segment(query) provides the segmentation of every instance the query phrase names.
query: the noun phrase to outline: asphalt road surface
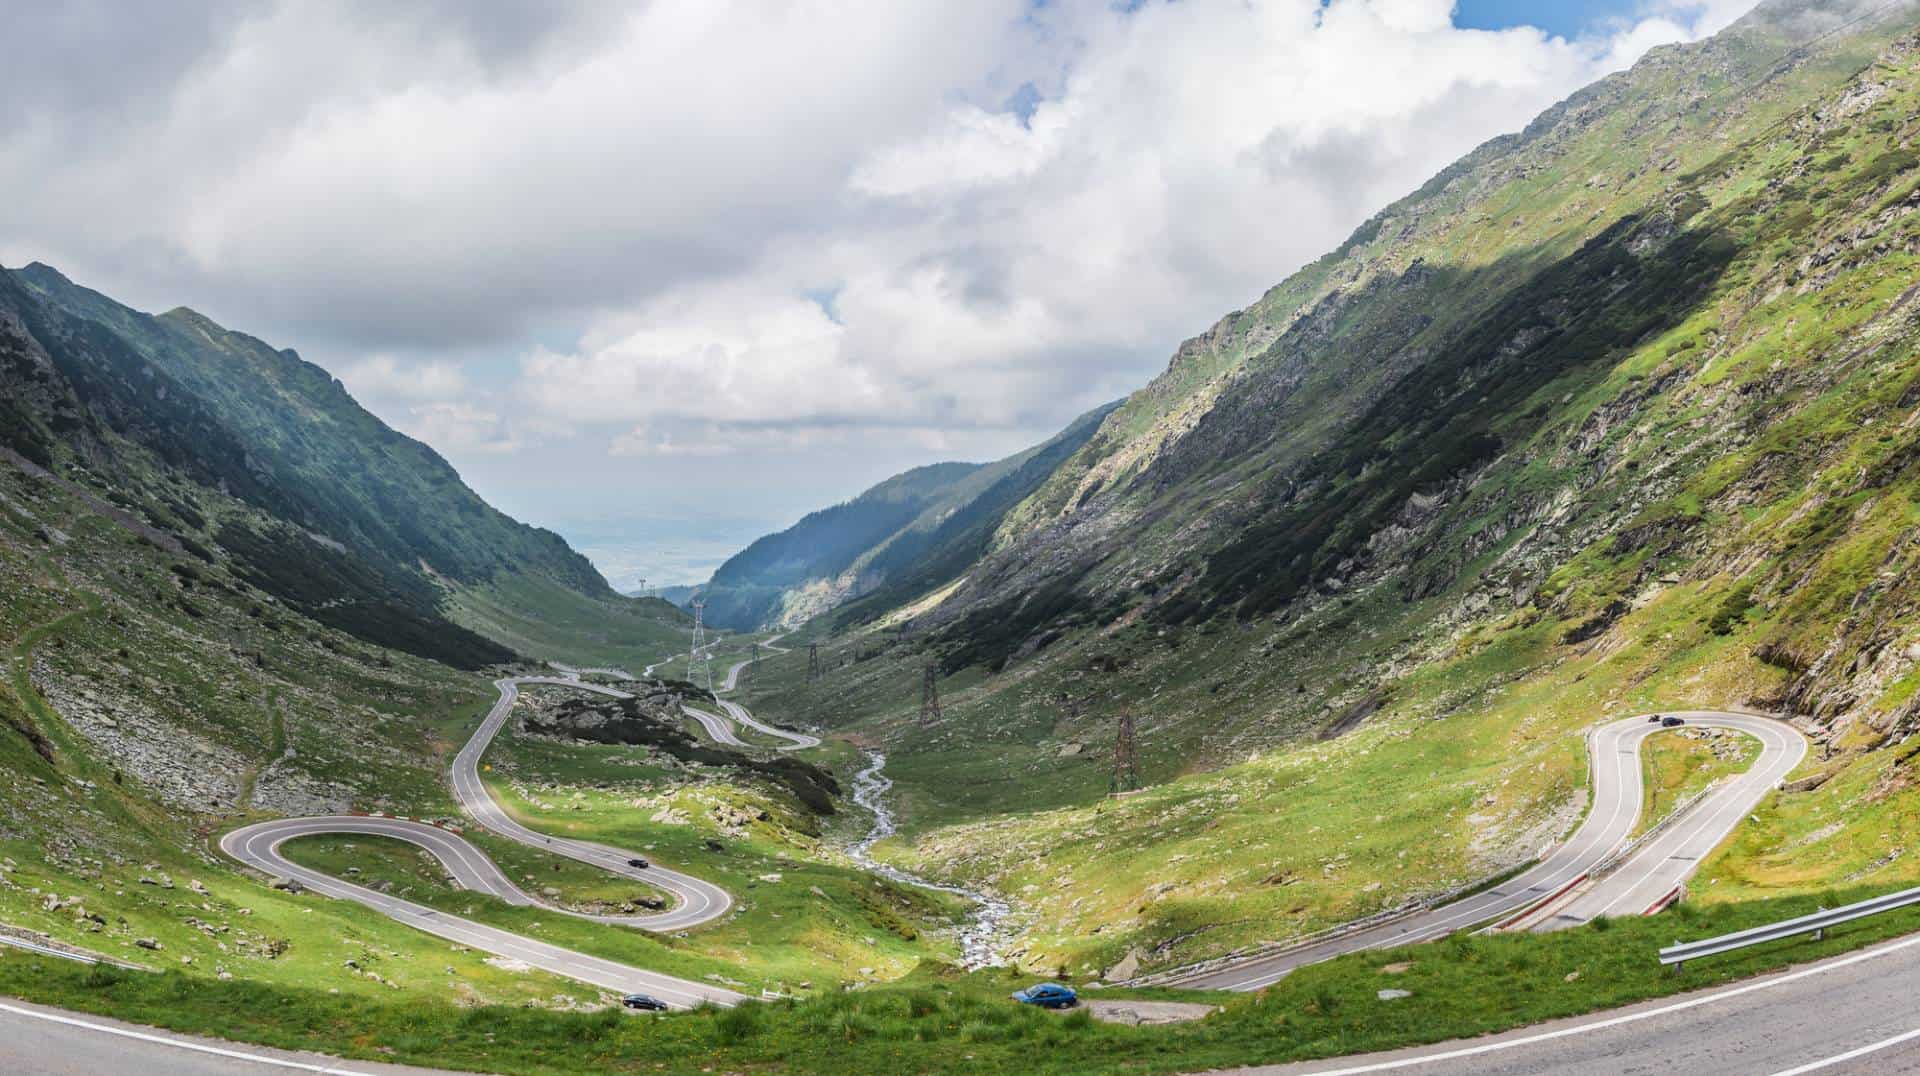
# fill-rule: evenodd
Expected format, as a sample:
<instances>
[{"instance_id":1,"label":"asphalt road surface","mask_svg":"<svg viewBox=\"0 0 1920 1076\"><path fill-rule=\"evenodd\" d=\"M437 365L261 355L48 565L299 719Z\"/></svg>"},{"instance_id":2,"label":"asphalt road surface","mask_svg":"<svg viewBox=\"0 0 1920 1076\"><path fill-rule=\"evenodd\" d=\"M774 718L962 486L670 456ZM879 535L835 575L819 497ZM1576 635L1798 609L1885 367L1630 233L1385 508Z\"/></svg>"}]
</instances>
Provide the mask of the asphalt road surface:
<instances>
[{"instance_id":1,"label":"asphalt road surface","mask_svg":"<svg viewBox=\"0 0 1920 1076\"><path fill-rule=\"evenodd\" d=\"M1244 1076L1353 1076L1404 1071L1422 1076L1514 1076L1545 1073L1608 1076L1622 1073L1697 1076L1800 1076L1804 1074L1920 1074L1920 934L1770 976L1583 1017L1537 1025L1504 1034L1382 1054L1352 1056L1314 1063L1232 1070Z\"/></svg>"},{"instance_id":2,"label":"asphalt road surface","mask_svg":"<svg viewBox=\"0 0 1920 1076\"><path fill-rule=\"evenodd\" d=\"M788 741L777 750L788 751L799 750L818 746L823 742L818 737L765 724L759 721L742 705L722 699L718 703L734 721L772 737ZM739 675L752 661L743 659L730 667L718 692L731 692L736 690ZM785 635L777 634L760 642L760 646L776 653L790 652L775 645Z\"/></svg>"},{"instance_id":3,"label":"asphalt road surface","mask_svg":"<svg viewBox=\"0 0 1920 1076\"><path fill-rule=\"evenodd\" d=\"M689 705L683 705L683 711L701 725L711 739L720 744L750 749L763 746L740 740L735 730L736 726L745 726L766 735L786 742L773 748L782 751L795 751L819 746L822 742L819 737L762 723L740 704L717 698L717 694L736 690L739 675L751 663L751 659L738 662L731 666L715 695L724 715ZM761 646L773 652L785 653L790 651L773 645L785 635L774 635L760 642ZM647 666L643 674L651 676L654 669L676 659L678 654ZM584 672L609 670L579 670Z\"/></svg>"},{"instance_id":4,"label":"asphalt road surface","mask_svg":"<svg viewBox=\"0 0 1920 1076\"><path fill-rule=\"evenodd\" d=\"M1749 770L1722 785L1583 894L1577 885L1626 842L1638 821L1643 799L1639 746L1661 726L1643 716L1610 723L1591 732L1589 744L1594 785L1592 809L1572 836L1533 867L1507 881L1462 899L1371 927L1176 979L1172 985L1201 989L1256 990L1272 984L1296 968L1352 952L1433 940L1460 929L1502 920L1575 887L1566 910L1544 925L1571 925L1597 914L1641 914L1689 875L1703 855L1717 845L1806 754L1807 740L1787 724L1771 718L1711 711L1678 711L1690 724L1738 730L1760 738L1762 753Z\"/></svg>"},{"instance_id":5,"label":"asphalt road surface","mask_svg":"<svg viewBox=\"0 0 1920 1076\"><path fill-rule=\"evenodd\" d=\"M585 982L622 992L648 992L679 1008L707 1002L729 1006L745 999L733 991L597 958L428 908L300 866L281 855L280 844L294 837L330 833L387 836L412 843L434 854L462 887L518 905L543 905L518 888L483 852L450 830L410 820L359 816L325 816L267 821L232 831L220 840L225 853L266 873L296 879L314 892L359 903L429 933ZM553 908L556 912L657 931L682 930L723 916L733 904L730 895L718 886L667 868L630 866L640 854L596 843L539 834L512 819L479 778L480 759L509 716L522 684L551 684L623 698L625 692L553 676L498 679L499 700L453 761L452 784L457 801L475 822L500 836L666 890L677 899L674 908L654 915L594 916Z\"/></svg>"},{"instance_id":6,"label":"asphalt road surface","mask_svg":"<svg viewBox=\"0 0 1920 1076\"><path fill-rule=\"evenodd\" d=\"M294 1052L180 1034L88 1014L71 1013L18 1001L0 1001L0 1072L13 1076L99 1076L106 1073L137 1073L141 1076L258 1076L278 1072L428 1076L438 1070L339 1059L316 1054Z\"/></svg>"}]
</instances>

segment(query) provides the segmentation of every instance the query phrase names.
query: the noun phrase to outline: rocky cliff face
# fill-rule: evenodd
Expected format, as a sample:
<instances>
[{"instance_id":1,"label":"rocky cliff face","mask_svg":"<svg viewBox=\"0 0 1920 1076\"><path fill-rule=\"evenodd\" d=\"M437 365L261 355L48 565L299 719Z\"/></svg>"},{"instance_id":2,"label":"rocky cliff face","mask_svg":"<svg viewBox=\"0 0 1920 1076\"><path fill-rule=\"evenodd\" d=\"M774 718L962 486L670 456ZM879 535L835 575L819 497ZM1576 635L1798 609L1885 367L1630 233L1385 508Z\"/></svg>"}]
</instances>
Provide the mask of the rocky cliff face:
<instances>
[{"instance_id":1,"label":"rocky cliff face","mask_svg":"<svg viewBox=\"0 0 1920 1076\"><path fill-rule=\"evenodd\" d=\"M677 763L696 775L702 767L713 767L766 781L783 788L817 815L834 814L834 799L841 789L831 774L821 768L790 757L759 758L752 753L703 742L686 730L681 708L687 700L706 705L706 699L692 700L680 687L654 682L627 685L634 697L619 699L584 693L572 698L546 699L524 703L518 718L522 730L533 735L591 743L629 745L646 749L646 756L658 762Z\"/></svg>"}]
</instances>

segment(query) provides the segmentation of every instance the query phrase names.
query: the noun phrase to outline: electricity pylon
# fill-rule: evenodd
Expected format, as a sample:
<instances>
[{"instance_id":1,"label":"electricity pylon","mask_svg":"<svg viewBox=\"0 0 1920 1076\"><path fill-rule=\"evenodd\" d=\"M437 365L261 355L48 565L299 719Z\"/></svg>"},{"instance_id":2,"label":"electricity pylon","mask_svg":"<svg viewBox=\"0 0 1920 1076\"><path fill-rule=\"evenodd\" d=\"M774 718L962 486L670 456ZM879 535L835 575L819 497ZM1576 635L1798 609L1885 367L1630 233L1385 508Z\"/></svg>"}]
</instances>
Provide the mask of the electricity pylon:
<instances>
[{"instance_id":1,"label":"electricity pylon","mask_svg":"<svg viewBox=\"0 0 1920 1076\"><path fill-rule=\"evenodd\" d=\"M691 648L689 655L687 678L688 682L702 686L710 692L712 688L711 666L706 650L707 643L704 625L704 599L695 597L690 604L694 617Z\"/></svg>"},{"instance_id":2,"label":"electricity pylon","mask_svg":"<svg viewBox=\"0 0 1920 1076\"><path fill-rule=\"evenodd\" d=\"M1113 777L1110 791L1114 793L1133 791L1140 787L1135 746L1133 717L1129 714L1122 714L1117 718L1118 723Z\"/></svg>"},{"instance_id":3,"label":"electricity pylon","mask_svg":"<svg viewBox=\"0 0 1920 1076\"><path fill-rule=\"evenodd\" d=\"M937 665L929 660L923 668L922 687L922 698L919 719L920 726L930 726L940 721L942 715L937 683Z\"/></svg>"},{"instance_id":4,"label":"electricity pylon","mask_svg":"<svg viewBox=\"0 0 1920 1076\"><path fill-rule=\"evenodd\" d=\"M818 642L809 643L808 654L807 683L810 683L820 679L823 675L818 652Z\"/></svg>"}]
</instances>

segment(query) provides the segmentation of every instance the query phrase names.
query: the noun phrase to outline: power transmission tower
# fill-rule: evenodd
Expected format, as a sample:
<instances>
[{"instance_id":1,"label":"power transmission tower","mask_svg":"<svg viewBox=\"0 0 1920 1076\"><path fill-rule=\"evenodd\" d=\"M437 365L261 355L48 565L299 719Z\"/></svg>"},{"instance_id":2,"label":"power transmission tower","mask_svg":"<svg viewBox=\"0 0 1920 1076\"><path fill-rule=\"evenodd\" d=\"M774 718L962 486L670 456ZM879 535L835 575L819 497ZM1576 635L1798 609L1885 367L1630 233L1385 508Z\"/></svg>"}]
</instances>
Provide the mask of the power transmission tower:
<instances>
[{"instance_id":1,"label":"power transmission tower","mask_svg":"<svg viewBox=\"0 0 1920 1076\"><path fill-rule=\"evenodd\" d=\"M753 674L757 675L760 669L761 653L761 645L757 640L751 644L751 656L749 670Z\"/></svg>"},{"instance_id":2,"label":"power transmission tower","mask_svg":"<svg viewBox=\"0 0 1920 1076\"><path fill-rule=\"evenodd\" d=\"M637 596L643 598L651 596L649 595L646 578L640 578L638 581Z\"/></svg>"},{"instance_id":3,"label":"power transmission tower","mask_svg":"<svg viewBox=\"0 0 1920 1076\"><path fill-rule=\"evenodd\" d=\"M808 652L807 682L811 683L821 678L823 674L819 657L817 642L809 643Z\"/></svg>"},{"instance_id":4,"label":"power transmission tower","mask_svg":"<svg viewBox=\"0 0 1920 1076\"><path fill-rule=\"evenodd\" d=\"M707 644L704 625L704 599L695 597L690 604L694 615L691 649L689 655L687 679L690 683L703 686L710 692L712 686L710 661L706 650Z\"/></svg>"},{"instance_id":5,"label":"power transmission tower","mask_svg":"<svg viewBox=\"0 0 1920 1076\"><path fill-rule=\"evenodd\" d=\"M1135 746L1133 717L1128 714L1121 714L1118 718L1115 756L1111 792L1116 793L1136 790L1140 787Z\"/></svg>"},{"instance_id":6,"label":"power transmission tower","mask_svg":"<svg viewBox=\"0 0 1920 1076\"><path fill-rule=\"evenodd\" d=\"M937 684L937 665L933 662L927 662L923 670L923 687L919 721L922 726L930 726L940 721L942 716Z\"/></svg>"}]
</instances>

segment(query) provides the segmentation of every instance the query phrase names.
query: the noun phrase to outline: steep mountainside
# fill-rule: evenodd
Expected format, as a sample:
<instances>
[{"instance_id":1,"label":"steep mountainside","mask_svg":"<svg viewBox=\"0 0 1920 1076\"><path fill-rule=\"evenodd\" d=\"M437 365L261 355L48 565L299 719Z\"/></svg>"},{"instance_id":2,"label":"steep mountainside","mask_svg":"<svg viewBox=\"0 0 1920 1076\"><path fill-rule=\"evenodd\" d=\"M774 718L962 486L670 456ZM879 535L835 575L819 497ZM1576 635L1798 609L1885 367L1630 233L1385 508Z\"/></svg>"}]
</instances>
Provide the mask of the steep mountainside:
<instances>
[{"instance_id":1,"label":"steep mountainside","mask_svg":"<svg viewBox=\"0 0 1920 1076\"><path fill-rule=\"evenodd\" d=\"M1109 961L1139 944L1149 964L1218 952L1509 867L1578 814L1579 730L1622 711L1701 706L1779 711L1798 718L1832 750L1801 793L1770 805L1747 843L1710 868L1715 896L1915 877L1895 833L1920 809L1910 737L1920 728L1920 577L1912 534L1920 512L1920 52L1914 4L1772 0L1711 41L1659 50L1476 151L1364 225L1347 243L1180 349L1166 373L1131 399L1002 521L957 585L899 596L916 629L906 641L854 631L823 650L830 682L808 687L787 665L765 682L763 704L809 706L884 742L931 866L1039 897L1035 953ZM1132 713L1149 795L1102 806L1116 713ZM919 666L933 659L945 670L943 724L915 722Z\"/></svg>"},{"instance_id":2,"label":"steep mountainside","mask_svg":"<svg viewBox=\"0 0 1920 1076\"><path fill-rule=\"evenodd\" d=\"M750 629L768 625L792 626L884 587L888 590L867 606L883 612L890 593L910 593L952 578L951 573L976 559L984 546L980 540L993 531L1009 508L1032 493L1060 461L1082 446L1111 406L1082 417L1043 444L990 464L944 463L917 468L885 480L848 502L809 514L789 529L760 539L719 567L704 590L709 621L723 627Z\"/></svg>"},{"instance_id":3,"label":"steep mountainside","mask_svg":"<svg viewBox=\"0 0 1920 1076\"><path fill-rule=\"evenodd\" d=\"M945 667L1000 666L1073 625L1289 623L1310 610L1385 585L1409 608L1441 595L1498 591L1509 608L1534 602L1546 577L1597 536L1626 532L1637 549L1655 532L1710 539L1709 504L1653 509L1655 500L1717 463L1721 487L1737 485L1741 470L1723 458L1781 416L1802 409L1820 380L1784 377L1778 388L1727 393L1730 372L1774 360L1786 301L1831 292L1850 269L1897 276L1884 259L1902 252L1914 153L1897 101L1901 51L1872 64L1898 14L1880 4L1771 3L1712 41L1656 53L1548 111L1520 134L1489 143L1362 227L1344 246L1181 348L1166 374L1127 402L997 530L990 552L925 620L940 632ZM1617 443L1624 418L1658 411L1689 416L1675 429L1658 429L1663 458L1640 462ZM1904 324L1904 296L1870 313L1875 341ZM1865 327L1841 323L1832 298L1818 307L1824 335L1843 340ZM1841 376L1827 355L1793 353L1829 381ZM1784 316L1804 336L1811 314ZM1881 13L1848 25L1854 9Z\"/></svg>"},{"instance_id":4,"label":"steep mountainside","mask_svg":"<svg viewBox=\"0 0 1920 1076\"><path fill-rule=\"evenodd\" d=\"M398 433L364 410L322 369L182 308L157 316L133 311L38 264L0 274L0 384L5 389L7 442L27 461L62 473L77 469L105 483L104 497L170 535L204 561L229 558L238 575L294 608L372 641L467 667L506 659L524 640L488 630L483 618L459 615L474 603L454 599L523 581L557 604L589 602L607 606L613 615L659 622L676 617L659 602L644 611L614 594L592 566L557 535L517 523L483 502L433 449ZM481 630L481 635L446 622L450 614Z\"/></svg>"}]
</instances>

